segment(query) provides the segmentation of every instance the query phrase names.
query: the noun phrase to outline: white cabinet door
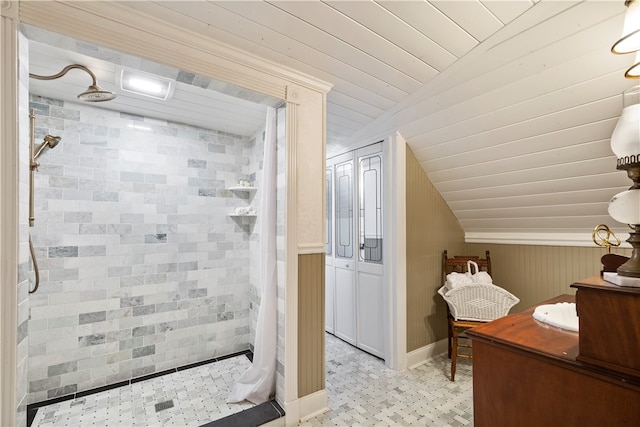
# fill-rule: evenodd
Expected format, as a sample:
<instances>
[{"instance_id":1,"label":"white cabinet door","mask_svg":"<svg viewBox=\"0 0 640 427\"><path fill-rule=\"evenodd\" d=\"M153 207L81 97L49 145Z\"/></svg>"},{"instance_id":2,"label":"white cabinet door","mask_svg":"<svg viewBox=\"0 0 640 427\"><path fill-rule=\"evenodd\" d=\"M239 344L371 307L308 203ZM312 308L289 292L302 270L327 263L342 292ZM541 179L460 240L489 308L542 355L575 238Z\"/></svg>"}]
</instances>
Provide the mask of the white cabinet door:
<instances>
[{"instance_id":1,"label":"white cabinet door","mask_svg":"<svg viewBox=\"0 0 640 427\"><path fill-rule=\"evenodd\" d=\"M382 217L382 144L378 143L327 160L327 214L325 303L326 311L326 330L344 340L376 356L384 358L385 341L384 288Z\"/></svg>"},{"instance_id":2,"label":"white cabinet door","mask_svg":"<svg viewBox=\"0 0 640 427\"><path fill-rule=\"evenodd\" d=\"M376 144L371 146L356 150L357 183L357 237L358 253L356 257L356 265L357 341L356 345L366 351L384 359L385 330L383 308L383 280L384 276L383 261L383 217L382 189L383 185L381 144Z\"/></svg>"},{"instance_id":3,"label":"white cabinet door","mask_svg":"<svg viewBox=\"0 0 640 427\"><path fill-rule=\"evenodd\" d=\"M325 241L325 328L327 332L335 334L335 270L334 265L333 242L334 229L333 226L333 196L334 192L333 185L333 165L328 162L328 166L326 170L326 182L325 184L326 190Z\"/></svg>"},{"instance_id":4,"label":"white cabinet door","mask_svg":"<svg viewBox=\"0 0 640 427\"><path fill-rule=\"evenodd\" d=\"M333 257L326 256L325 279L325 328L327 332L335 334L335 268L333 264Z\"/></svg>"},{"instance_id":5,"label":"white cabinet door","mask_svg":"<svg viewBox=\"0 0 640 427\"><path fill-rule=\"evenodd\" d=\"M333 170L334 188L334 243L333 247L334 255L335 279L335 335L352 344L356 345L356 312L354 264L356 253L354 207L355 172L354 168L353 151L335 158Z\"/></svg>"}]
</instances>

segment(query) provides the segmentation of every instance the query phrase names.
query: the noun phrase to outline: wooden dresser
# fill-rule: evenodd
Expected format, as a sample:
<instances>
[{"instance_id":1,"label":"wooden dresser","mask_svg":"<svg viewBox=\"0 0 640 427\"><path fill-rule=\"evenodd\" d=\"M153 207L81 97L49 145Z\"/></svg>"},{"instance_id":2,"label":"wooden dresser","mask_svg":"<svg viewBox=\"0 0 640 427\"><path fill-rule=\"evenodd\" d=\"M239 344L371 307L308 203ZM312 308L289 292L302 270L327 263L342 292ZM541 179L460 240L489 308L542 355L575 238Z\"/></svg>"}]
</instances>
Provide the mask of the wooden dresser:
<instances>
[{"instance_id":1,"label":"wooden dresser","mask_svg":"<svg viewBox=\"0 0 640 427\"><path fill-rule=\"evenodd\" d=\"M520 313L510 315L466 331L473 341L473 371L474 427L555 427L562 426L569 427L640 426L640 377L580 360L579 343L579 333L566 331L536 321L532 316L535 306ZM574 302L574 296L562 295L536 305L563 302ZM614 327L633 328L636 334L640 333L640 324L626 323ZM598 279L592 279L589 285L593 286ZM635 360L640 359L640 354L634 354ZM578 288L578 301L582 291Z\"/></svg>"}]
</instances>

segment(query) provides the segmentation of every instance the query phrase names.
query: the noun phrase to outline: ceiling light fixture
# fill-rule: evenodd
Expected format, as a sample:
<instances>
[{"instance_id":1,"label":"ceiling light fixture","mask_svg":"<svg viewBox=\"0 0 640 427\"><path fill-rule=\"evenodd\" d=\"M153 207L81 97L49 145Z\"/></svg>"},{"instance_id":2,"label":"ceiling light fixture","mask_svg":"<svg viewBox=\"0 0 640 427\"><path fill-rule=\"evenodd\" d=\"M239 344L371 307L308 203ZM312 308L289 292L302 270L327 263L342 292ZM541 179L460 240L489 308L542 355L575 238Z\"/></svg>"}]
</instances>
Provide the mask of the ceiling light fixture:
<instances>
[{"instance_id":1,"label":"ceiling light fixture","mask_svg":"<svg viewBox=\"0 0 640 427\"><path fill-rule=\"evenodd\" d=\"M640 51L636 53L636 57L633 65L625 72L625 76L626 78L635 79L640 79Z\"/></svg>"},{"instance_id":2,"label":"ceiling light fixture","mask_svg":"<svg viewBox=\"0 0 640 427\"><path fill-rule=\"evenodd\" d=\"M611 52L615 54L627 54L637 52L634 63L625 73L625 77L631 79L640 79L640 0L625 0L625 5L627 9L625 16L622 35L620 39L611 47Z\"/></svg>"},{"instance_id":3,"label":"ceiling light fixture","mask_svg":"<svg viewBox=\"0 0 640 427\"><path fill-rule=\"evenodd\" d=\"M622 37L612 46L611 51L616 54L625 54L635 52L640 50L640 0L626 0L625 5L627 9L624 22Z\"/></svg>"},{"instance_id":4,"label":"ceiling light fixture","mask_svg":"<svg viewBox=\"0 0 640 427\"><path fill-rule=\"evenodd\" d=\"M174 81L170 79L160 77L149 74L123 68L119 74L119 80L120 88L124 91L136 94L161 100L167 100L172 96L174 89Z\"/></svg>"}]
</instances>

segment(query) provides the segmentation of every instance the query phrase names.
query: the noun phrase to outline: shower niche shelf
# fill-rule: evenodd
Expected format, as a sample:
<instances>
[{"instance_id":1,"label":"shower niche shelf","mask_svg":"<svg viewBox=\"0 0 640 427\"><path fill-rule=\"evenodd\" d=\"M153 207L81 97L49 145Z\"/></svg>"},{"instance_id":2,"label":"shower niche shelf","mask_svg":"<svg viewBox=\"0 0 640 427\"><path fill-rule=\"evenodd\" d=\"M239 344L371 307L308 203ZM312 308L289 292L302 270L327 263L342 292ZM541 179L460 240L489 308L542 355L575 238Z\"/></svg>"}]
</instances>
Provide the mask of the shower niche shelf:
<instances>
[{"instance_id":1,"label":"shower niche shelf","mask_svg":"<svg viewBox=\"0 0 640 427\"><path fill-rule=\"evenodd\" d=\"M248 198L249 200L253 198L254 193L257 189L257 187L249 186L232 186L226 189L230 190L229 191L248 194ZM238 218L253 218L258 217L256 213L245 214L234 212L228 214L229 217Z\"/></svg>"},{"instance_id":2,"label":"shower niche shelf","mask_svg":"<svg viewBox=\"0 0 640 427\"><path fill-rule=\"evenodd\" d=\"M237 186L232 186L234 187L230 187L227 189L231 191L244 192L253 192L257 191L257 187Z\"/></svg>"}]
</instances>

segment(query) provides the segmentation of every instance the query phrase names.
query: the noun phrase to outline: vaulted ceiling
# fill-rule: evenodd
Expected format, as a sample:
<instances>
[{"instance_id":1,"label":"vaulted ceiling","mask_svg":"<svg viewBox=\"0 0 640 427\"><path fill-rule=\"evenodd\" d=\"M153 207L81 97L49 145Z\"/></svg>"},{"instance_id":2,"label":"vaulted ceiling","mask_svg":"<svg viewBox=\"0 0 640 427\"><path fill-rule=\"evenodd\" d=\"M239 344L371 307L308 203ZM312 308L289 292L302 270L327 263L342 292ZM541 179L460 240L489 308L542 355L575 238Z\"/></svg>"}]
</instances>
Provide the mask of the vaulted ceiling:
<instances>
[{"instance_id":1,"label":"vaulted ceiling","mask_svg":"<svg viewBox=\"0 0 640 427\"><path fill-rule=\"evenodd\" d=\"M149 15L207 38L211 38L329 82L334 86L327 96L327 153L335 154L398 130L462 225L469 240L490 241L492 236L514 234L575 233L589 236L595 224L604 223L625 230L607 215L607 204L612 195L630 186L625 174L615 170L615 160L608 142L622 107L620 93L634 83L622 77L632 58L610 54L610 46L620 36L625 8L623 0L597 1L464 0L392 1L198 1L117 2L132 13Z\"/></svg>"}]
</instances>

